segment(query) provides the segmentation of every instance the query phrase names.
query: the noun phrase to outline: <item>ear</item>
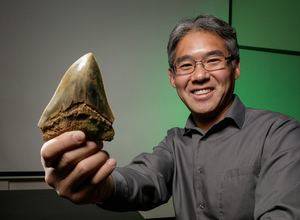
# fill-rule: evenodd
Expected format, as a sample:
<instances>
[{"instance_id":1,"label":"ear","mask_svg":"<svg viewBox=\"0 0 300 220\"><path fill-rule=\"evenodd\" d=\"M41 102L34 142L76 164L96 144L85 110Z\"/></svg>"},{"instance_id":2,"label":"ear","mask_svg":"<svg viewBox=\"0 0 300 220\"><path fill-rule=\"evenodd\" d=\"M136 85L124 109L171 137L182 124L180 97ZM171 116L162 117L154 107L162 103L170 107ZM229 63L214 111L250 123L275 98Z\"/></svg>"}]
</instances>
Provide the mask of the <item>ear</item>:
<instances>
[{"instance_id":1,"label":"ear","mask_svg":"<svg viewBox=\"0 0 300 220\"><path fill-rule=\"evenodd\" d=\"M175 76L173 76L173 71L170 67L168 70L168 72L170 83L172 86L172 87L176 88L175 80Z\"/></svg>"},{"instance_id":2,"label":"ear","mask_svg":"<svg viewBox=\"0 0 300 220\"><path fill-rule=\"evenodd\" d=\"M237 80L239 78L241 70L240 69L240 64L239 60L236 64L236 66L234 70L235 80Z\"/></svg>"}]
</instances>

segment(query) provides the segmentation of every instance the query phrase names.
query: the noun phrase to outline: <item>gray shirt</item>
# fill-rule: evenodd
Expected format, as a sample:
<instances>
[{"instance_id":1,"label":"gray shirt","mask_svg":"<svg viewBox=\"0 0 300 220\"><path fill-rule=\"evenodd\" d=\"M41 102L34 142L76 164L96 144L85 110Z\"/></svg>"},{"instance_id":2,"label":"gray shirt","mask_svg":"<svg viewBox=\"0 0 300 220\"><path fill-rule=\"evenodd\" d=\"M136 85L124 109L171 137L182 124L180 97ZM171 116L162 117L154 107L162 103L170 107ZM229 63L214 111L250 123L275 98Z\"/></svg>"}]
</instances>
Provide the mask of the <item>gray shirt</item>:
<instances>
[{"instance_id":1,"label":"gray shirt","mask_svg":"<svg viewBox=\"0 0 300 220\"><path fill-rule=\"evenodd\" d=\"M103 204L97 204L103 208L116 211L147 210L167 202L172 195L177 220L238 219L244 220L251 219L300 219L300 125L298 121L289 116L265 110L246 108L237 96L234 96L234 102L222 120L213 126L205 133L196 126L191 116L188 118L185 128L173 128L168 131L167 135L151 153L144 153L136 157L129 166L118 168L113 172L115 187L115 194L111 200Z\"/></svg>"}]
</instances>

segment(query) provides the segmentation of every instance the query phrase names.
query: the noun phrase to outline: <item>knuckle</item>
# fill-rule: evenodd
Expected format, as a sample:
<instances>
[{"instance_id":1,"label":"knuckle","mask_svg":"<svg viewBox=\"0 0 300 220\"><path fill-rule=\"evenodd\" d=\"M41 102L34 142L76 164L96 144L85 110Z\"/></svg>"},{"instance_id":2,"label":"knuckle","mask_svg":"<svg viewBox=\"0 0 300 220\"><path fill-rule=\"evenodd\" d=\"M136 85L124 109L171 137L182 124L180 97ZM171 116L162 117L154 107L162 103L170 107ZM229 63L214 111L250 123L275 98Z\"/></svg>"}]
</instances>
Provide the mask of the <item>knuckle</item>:
<instances>
[{"instance_id":1,"label":"knuckle","mask_svg":"<svg viewBox=\"0 0 300 220\"><path fill-rule=\"evenodd\" d=\"M54 182L55 184L54 178L50 175L45 175L45 181L49 186L54 187Z\"/></svg>"},{"instance_id":2,"label":"knuckle","mask_svg":"<svg viewBox=\"0 0 300 220\"><path fill-rule=\"evenodd\" d=\"M59 190L61 191L57 191L57 193L60 197L65 198L69 200L73 203L77 205L79 205L83 204L83 199L80 194L79 192L70 193L69 191L65 190Z\"/></svg>"},{"instance_id":3,"label":"knuckle","mask_svg":"<svg viewBox=\"0 0 300 220\"><path fill-rule=\"evenodd\" d=\"M59 189L61 190L56 190L57 194L61 197L64 198L68 198L68 194L66 190Z\"/></svg>"},{"instance_id":4,"label":"knuckle","mask_svg":"<svg viewBox=\"0 0 300 220\"><path fill-rule=\"evenodd\" d=\"M50 150L53 146L58 144L58 142L56 138L52 138L54 139L51 139L44 143L41 149L41 152L47 152L48 154L49 150L49 148Z\"/></svg>"},{"instance_id":5,"label":"knuckle","mask_svg":"<svg viewBox=\"0 0 300 220\"><path fill-rule=\"evenodd\" d=\"M81 160L80 164L79 162L75 168L76 171L78 176L81 177L86 175L86 173L87 175L89 171L88 167L89 168L88 164L83 160L82 162Z\"/></svg>"},{"instance_id":6,"label":"knuckle","mask_svg":"<svg viewBox=\"0 0 300 220\"><path fill-rule=\"evenodd\" d=\"M78 196L76 194L74 195L70 198L69 199L70 201L77 205L81 205L82 203L82 199Z\"/></svg>"},{"instance_id":7,"label":"knuckle","mask_svg":"<svg viewBox=\"0 0 300 220\"><path fill-rule=\"evenodd\" d=\"M88 145L89 149L94 152L99 151L99 146L94 142L89 142Z\"/></svg>"},{"instance_id":8,"label":"knuckle","mask_svg":"<svg viewBox=\"0 0 300 220\"><path fill-rule=\"evenodd\" d=\"M45 160L51 159L50 158L50 154L48 150L44 147L43 146L40 152L41 157Z\"/></svg>"},{"instance_id":9,"label":"knuckle","mask_svg":"<svg viewBox=\"0 0 300 220\"><path fill-rule=\"evenodd\" d=\"M62 163L66 166L70 164L71 164L74 159L75 158L71 155L72 154L68 152L64 154L63 154L61 158Z\"/></svg>"}]
</instances>

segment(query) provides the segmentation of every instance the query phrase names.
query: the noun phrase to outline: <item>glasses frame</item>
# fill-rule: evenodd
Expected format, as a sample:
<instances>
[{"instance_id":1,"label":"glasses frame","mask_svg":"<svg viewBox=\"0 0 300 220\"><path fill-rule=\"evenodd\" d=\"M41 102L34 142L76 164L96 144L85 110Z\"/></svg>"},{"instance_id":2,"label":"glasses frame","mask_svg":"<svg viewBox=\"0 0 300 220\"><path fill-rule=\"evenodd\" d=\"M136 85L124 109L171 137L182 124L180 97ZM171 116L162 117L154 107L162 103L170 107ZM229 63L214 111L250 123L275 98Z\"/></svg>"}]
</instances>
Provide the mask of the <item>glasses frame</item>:
<instances>
[{"instance_id":1,"label":"glasses frame","mask_svg":"<svg viewBox=\"0 0 300 220\"><path fill-rule=\"evenodd\" d=\"M224 66L217 69L212 70L208 70L206 69L204 63L203 65L203 60L207 59L207 58L216 56L220 56L224 57L224 61L228 60L231 61L235 59L237 57L233 56L230 56L226 57L222 55L212 55L207 57L206 57L199 61L196 61L191 59L187 59L187 60L191 60L195 62L195 65L193 65L194 68L192 72L188 73L183 73L185 74L179 73L177 73L176 68L176 64L180 62L181 62L183 61L179 61L173 64L172 68L175 74L178 75L187 75L193 73L195 71L197 63L201 63L201 64L204 69L204 70L208 71L212 71L219 70L225 67L226 63L227 62L224 62Z\"/></svg>"}]
</instances>

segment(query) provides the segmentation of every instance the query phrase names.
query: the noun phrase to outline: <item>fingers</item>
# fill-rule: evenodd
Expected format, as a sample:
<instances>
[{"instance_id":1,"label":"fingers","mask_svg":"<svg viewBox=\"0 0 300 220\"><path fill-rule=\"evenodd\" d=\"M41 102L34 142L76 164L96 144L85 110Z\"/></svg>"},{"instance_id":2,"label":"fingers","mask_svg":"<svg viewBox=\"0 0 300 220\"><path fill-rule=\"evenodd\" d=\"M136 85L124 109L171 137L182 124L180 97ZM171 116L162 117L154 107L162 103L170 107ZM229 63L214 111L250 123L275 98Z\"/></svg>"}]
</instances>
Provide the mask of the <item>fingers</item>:
<instances>
[{"instance_id":1,"label":"fingers","mask_svg":"<svg viewBox=\"0 0 300 220\"><path fill-rule=\"evenodd\" d=\"M106 154L107 158L111 158L110 157L109 153L105 150L102 150L102 152Z\"/></svg>"},{"instance_id":2,"label":"fingers","mask_svg":"<svg viewBox=\"0 0 300 220\"><path fill-rule=\"evenodd\" d=\"M58 191L57 192L59 196L69 199L69 200L78 205L89 204L93 203L94 204L101 201L106 201L112 197L114 190L114 182L111 176L107 178L100 184L96 186L91 184L88 184L81 188L81 190L70 194L69 195L65 195L62 193Z\"/></svg>"},{"instance_id":3,"label":"fingers","mask_svg":"<svg viewBox=\"0 0 300 220\"><path fill-rule=\"evenodd\" d=\"M68 175L63 181L65 185L69 185L69 188L74 188L72 189L76 191L76 190L83 182L90 181L90 176L94 176L93 175L107 160L108 159L105 153L104 153L100 151L80 161L75 167Z\"/></svg>"},{"instance_id":4,"label":"fingers","mask_svg":"<svg viewBox=\"0 0 300 220\"><path fill-rule=\"evenodd\" d=\"M41 154L43 161L44 166L49 167L53 162L53 161L65 152L77 147L85 141L85 135L83 132L79 131L74 131L70 132L66 132L57 137L50 140L44 144L41 150Z\"/></svg>"},{"instance_id":5,"label":"fingers","mask_svg":"<svg viewBox=\"0 0 300 220\"><path fill-rule=\"evenodd\" d=\"M60 171L62 176L64 173L66 174L71 171L77 163L86 158L98 152L102 149L102 148L103 147L98 145L94 142L89 141L85 143L85 144L78 147L65 153L60 157L56 167L56 169Z\"/></svg>"},{"instance_id":6,"label":"fingers","mask_svg":"<svg viewBox=\"0 0 300 220\"><path fill-rule=\"evenodd\" d=\"M109 155L108 152L102 150L103 146L103 141L98 142L86 141L86 138L83 132L79 131L73 131L71 132L66 132L59 136L45 143L41 150L42 161L45 172L45 179L48 184L56 189L57 193L61 196L69 199L75 203L84 203L94 201L99 201L99 199L108 199L113 191L114 184L110 175L113 171L116 165L116 161L113 159L109 159Z\"/></svg>"},{"instance_id":7,"label":"fingers","mask_svg":"<svg viewBox=\"0 0 300 220\"><path fill-rule=\"evenodd\" d=\"M104 183L113 171L116 165L116 161L113 159L108 159L106 155L102 150L92 155L79 162L76 166L65 178L61 180L59 185L56 188L60 196L64 197L69 198L73 197L74 195L84 191L89 188L96 187ZM106 194L103 191L102 194ZM52 183L55 184L57 183Z\"/></svg>"},{"instance_id":8,"label":"fingers","mask_svg":"<svg viewBox=\"0 0 300 220\"><path fill-rule=\"evenodd\" d=\"M99 184L102 180L106 178L112 173L116 166L116 162L115 159L108 159L104 165L100 167L96 173L93 177L91 181L92 184L95 185Z\"/></svg>"}]
</instances>

